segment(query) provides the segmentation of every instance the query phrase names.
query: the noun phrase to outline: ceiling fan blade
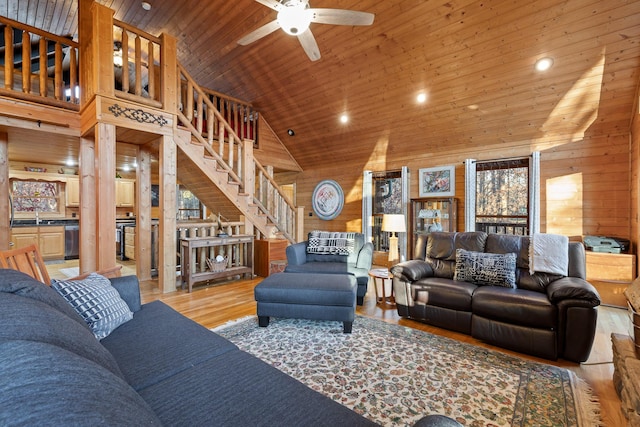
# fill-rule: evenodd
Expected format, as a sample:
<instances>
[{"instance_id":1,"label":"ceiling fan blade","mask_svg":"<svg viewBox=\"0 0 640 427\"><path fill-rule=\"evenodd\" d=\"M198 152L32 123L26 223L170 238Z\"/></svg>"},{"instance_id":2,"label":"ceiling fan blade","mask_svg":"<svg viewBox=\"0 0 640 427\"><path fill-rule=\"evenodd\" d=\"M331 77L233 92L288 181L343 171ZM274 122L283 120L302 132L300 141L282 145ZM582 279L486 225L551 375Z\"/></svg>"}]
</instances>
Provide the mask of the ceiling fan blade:
<instances>
[{"instance_id":1,"label":"ceiling fan blade","mask_svg":"<svg viewBox=\"0 0 640 427\"><path fill-rule=\"evenodd\" d=\"M319 49L315 39L309 28L307 30L297 36L297 37L305 52L307 54L311 61L315 61L321 58Z\"/></svg>"},{"instance_id":2,"label":"ceiling fan blade","mask_svg":"<svg viewBox=\"0 0 640 427\"><path fill-rule=\"evenodd\" d=\"M282 8L282 4L276 0L254 0L257 2L274 10L278 11Z\"/></svg>"},{"instance_id":3,"label":"ceiling fan blade","mask_svg":"<svg viewBox=\"0 0 640 427\"><path fill-rule=\"evenodd\" d=\"M359 25L363 26L370 25L373 23L375 15L371 13L356 11L339 9L319 8L313 8L308 11L312 12L312 22L324 24L343 25Z\"/></svg>"},{"instance_id":4,"label":"ceiling fan blade","mask_svg":"<svg viewBox=\"0 0 640 427\"><path fill-rule=\"evenodd\" d=\"M268 35L280 28L277 19L271 22L262 26L250 33L239 39L237 43L241 45L247 45L256 41L259 39Z\"/></svg>"}]
</instances>

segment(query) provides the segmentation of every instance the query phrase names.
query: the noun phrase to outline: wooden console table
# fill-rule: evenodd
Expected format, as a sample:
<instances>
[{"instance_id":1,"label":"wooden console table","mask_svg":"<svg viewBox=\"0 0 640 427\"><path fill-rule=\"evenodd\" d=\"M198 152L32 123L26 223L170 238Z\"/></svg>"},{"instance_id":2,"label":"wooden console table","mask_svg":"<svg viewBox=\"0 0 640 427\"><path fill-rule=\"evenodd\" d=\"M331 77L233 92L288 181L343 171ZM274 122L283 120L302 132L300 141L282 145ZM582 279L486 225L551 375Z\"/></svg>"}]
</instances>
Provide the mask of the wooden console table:
<instances>
[{"instance_id":1,"label":"wooden console table","mask_svg":"<svg viewBox=\"0 0 640 427\"><path fill-rule=\"evenodd\" d=\"M236 235L225 237L190 237L181 239L181 256L182 288L188 287L190 293L194 283L210 280L233 276L242 275L249 279L253 277L253 247L254 237L250 235ZM227 267L222 271L209 271L205 258L214 258L218 255L227 256Z\"/></svg>"}]
</instances>

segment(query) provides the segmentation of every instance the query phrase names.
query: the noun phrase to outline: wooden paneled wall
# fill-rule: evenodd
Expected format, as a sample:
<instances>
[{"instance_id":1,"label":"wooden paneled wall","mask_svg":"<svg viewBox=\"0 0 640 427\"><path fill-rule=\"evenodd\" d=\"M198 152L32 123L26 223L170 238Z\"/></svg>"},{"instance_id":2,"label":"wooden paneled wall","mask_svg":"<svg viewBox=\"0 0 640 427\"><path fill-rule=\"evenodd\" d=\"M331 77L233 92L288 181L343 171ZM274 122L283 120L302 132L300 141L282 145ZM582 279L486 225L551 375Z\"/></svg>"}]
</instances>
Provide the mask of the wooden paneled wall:
<instances>
[{"instance_id":1,"label":"wooden paneled wall","mask_svg":"<svg viewBox=\"0 0 640 427\"><path fill-rule=\"evenodd\" d=\"M405 153L393 150L373 150L370 159L364 164L337 163L331 168L310 170L300 174L297 179L297 203L306 207L306 212L312 212L311 196L317 183L325 179L335 179L341 186L345 195L345 205L342 212L336 219L329 221L320 220L314 215L305 217L305 233L314 229L361 231L362 174L365 169L377 171L398 169L405 164L410 169L410 198L418 197L418 169L426 167L455 165L456 175L456 197L458 201L458 230L464 230L464 160L468 158L483 160L529 155L533 151L541 151L541 231L571 236L592 235L605 235L631 238L632 231L631 202L630 195L632 191L630 167L631 155L628 135L607 136L586 137L575 141L557 141L538 144L527 141L508 145L500 144L486 147L481 151L438 153Z\"/></svg>"}]
</instances>

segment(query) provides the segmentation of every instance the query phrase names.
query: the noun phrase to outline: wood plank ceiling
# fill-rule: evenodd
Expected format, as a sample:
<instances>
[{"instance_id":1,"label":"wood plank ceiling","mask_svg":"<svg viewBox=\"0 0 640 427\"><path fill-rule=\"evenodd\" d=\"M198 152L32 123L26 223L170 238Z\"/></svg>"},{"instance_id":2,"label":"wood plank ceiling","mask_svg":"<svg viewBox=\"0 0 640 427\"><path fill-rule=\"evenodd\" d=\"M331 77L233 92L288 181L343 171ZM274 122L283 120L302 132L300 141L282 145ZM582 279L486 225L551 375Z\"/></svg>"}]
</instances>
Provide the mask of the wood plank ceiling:
<instances>
[{"instance_id":1,"label":"wood plank ceiling","mask_svg":"<svg viewBox=\"0 0 640 427\"><path fill-rule=\"evenodd\" d=\"M525 2L510 0L394 0L310 0L311 6L366 11L376 14L372 27L355 27L311 24L322 58L311 63L296 39L279 30L248 46L237 46L237 39L276 18L274 11L252 0L174 1L148 0L152 10L144 11L139 0L100 0L115 11L116 18L154 34L165 32L177 37L181 64L204 86L250 102L259 109L303 169L326 166L336 162L358 161L380 138L389 140L388 151L398 158L446 150L481 150L483 146L569 138L576 135L627 134L635 102L640 66L640 0L537 0ZM77 34L77 0L0 0L0 14L61 35ZM542 56L554 58L554 66L544 74L534 71L534 62ZM414 100L419 91L427 94L427 101L421 105ZM345 126L337 119L344 112L351 118ZM287 129L294 129L295 137L287 136Z\"/></svg>"}]
</instances>

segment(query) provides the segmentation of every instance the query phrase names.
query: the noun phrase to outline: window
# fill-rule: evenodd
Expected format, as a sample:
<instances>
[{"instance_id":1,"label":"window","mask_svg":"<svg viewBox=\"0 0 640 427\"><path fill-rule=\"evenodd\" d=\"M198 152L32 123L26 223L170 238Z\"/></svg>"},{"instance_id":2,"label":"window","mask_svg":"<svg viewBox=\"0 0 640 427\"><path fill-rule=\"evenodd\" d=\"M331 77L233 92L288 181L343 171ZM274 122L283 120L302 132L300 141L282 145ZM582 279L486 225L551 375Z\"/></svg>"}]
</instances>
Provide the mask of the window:
<instances>
[{"instance_id":1,"label":"window","mask_svg":"<svg viewBox=\"0 0 640 427\"><path fill-rule=\"evenodd\" d=\"M59 186L58 182L37 181L23 180L12 180L12 192L14 209L16 214L25 213L60 213L61 207Z\"/></svg>"},{"instance_id":2,"label":"window","mask_svg":"<svg viewBox=\"0 0 640 427\"><path fill-rule=\"evenodd\" d=\"M179 186L177 194L177 220L187 220L197 218L201 218L201 205L199 199L190 191Z\"/></svg>"},{"instance_id":3,"label":"window","mask_svg":"<svg viewBox=\"0 0 640 427\"><path fill-rule=\"evenodd\" d=\"M476 163L476 195L475 230L493 233L524 235L529 235L529 158L502 160Z\"/></svg>"}]
</instances>

